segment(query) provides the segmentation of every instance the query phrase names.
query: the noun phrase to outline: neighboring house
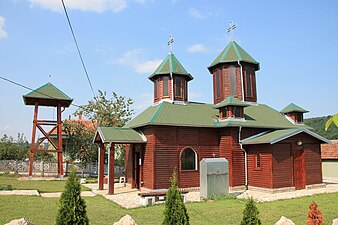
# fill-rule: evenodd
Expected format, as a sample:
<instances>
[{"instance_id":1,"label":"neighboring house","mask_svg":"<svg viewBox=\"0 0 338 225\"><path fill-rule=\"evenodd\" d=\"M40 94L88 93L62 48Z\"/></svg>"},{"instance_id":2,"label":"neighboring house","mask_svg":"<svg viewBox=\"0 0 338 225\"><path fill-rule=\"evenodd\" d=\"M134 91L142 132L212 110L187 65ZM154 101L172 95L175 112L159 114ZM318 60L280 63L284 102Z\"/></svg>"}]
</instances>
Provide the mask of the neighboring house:
<instances>
[{"instance_id":1,"label":"neighboring house","mask_svg":"<svg viewBox=\"0 0 338 225\"><path fill-rule=\"evenodd\" d=\"M331 177L338 178L338 140L332 140L332 143L330 144L322 144L321 147L322 167L323 169L323 177Z\"/></svg>"},{"instance_id":2,"label":"neighboring house","mask_svg":"<svg viewBox=\"0 0 338 225\"><path fill-rule=\"evenodd\" d=\"M188 84L193 78L191 74L187 72L171 51L149 78L154 84L154 104L138 115L123 128L99 127L95 136L95 142L101 144L103 150L105 144L111 144L122 143L127 144L126 157L126 180L135 188L161 189L170 187L170 177L174 169L178 170L179 187L184 188L200 187L200 173L199 162L204 158L219 157L226 158L229 163L229 184L232 189L258 188L270 191L302 189L322 183L322 175L320 145L329 141L313 132L303 122L303 113L308 112L295 104L289 105L279 112L268 106L257 102L256 72L260 68L258 63L243 49L235 41L231 41L212 63L208 69L212 76L213 94L213 104L190 102L188 96Z\"/></svg>"}]
</instances>

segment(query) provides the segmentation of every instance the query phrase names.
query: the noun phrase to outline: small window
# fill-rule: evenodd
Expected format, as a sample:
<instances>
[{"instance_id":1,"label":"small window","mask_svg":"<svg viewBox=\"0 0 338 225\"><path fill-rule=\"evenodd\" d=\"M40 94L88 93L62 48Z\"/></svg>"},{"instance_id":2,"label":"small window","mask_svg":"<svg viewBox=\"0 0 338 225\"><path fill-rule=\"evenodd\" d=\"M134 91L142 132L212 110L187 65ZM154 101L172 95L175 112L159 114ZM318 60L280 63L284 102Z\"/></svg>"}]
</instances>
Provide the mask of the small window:
<instances>
[{"instance_id":1,"label":"small window","mask_svg":"<svg viewBox=\"0 0 338 225\"><path fill-rule=\"evenodd\" d=\"M296 121L294 122L299 123L303 123L303 114L301 113L296 113Z\"/></svg>"},{"instance_id":2,"label":"small window","mask_svg":"<svg viewBox=\"0 0 338 225\"><path fill-rule=\"evenodd\" d=\"M176 82L176 96L181 97L182 95L182 78L180 77L176 77L175 82L176 80L175 84Z\"/></svg>"},{"instance_id":3,"label":"small window","mask_svg":"<svg viewBox=\"0 0 338 225\"><path fill-rule=\"evenodd\" d=\"M163 79L163 96L169 96L168 85L169 77L168 76L164 76Z\"/></svg>"},{"instance_id":4,"label":"small window","mask_svg":"<svg viewBox=\"0 0 338 225\"><path fill-rule=\"evenodd\" d=\"M241 118L242 117L241 113L242 115L241 111L241 107L236 107L236 105L233 109L233 114L235 118Z\"/></svg>"},{"instance_id":5,"label":"small window","mask_svg":"<svg viewBox=\"0 0 338 225\"><path fill-rule=\"evenodd\" d=\"M197 165L197 156L196 152L192 149L191 148L187 148L183 150L181 154L181 170L196 170L197 168L196 163Z\"/></svg>"},{"instance_id":6,"label":"small window","mask_svg":"<svg viewBox=\"0 0 338 225\"><path fill-rule=\"evenodd\" d=\"M215 76L216 82L216 98L220 98L221 96L220 97L221 93L221 89L220 85L221 85L220 77L221 79L220 75L220 71L218 68L216 71L216 78Z\"/></svg>"},{"instance_id":7,"label":"small window","mask_svg":"<svg viewBox=\"0 0 338 225\"><path fill-rule=\"evenodd\" d=\"M251 77L251 72L249 67L246 67L245 72L246 70L246 92L248 97L252 97L252 92Z\"/></svg>"},{"instance_id":8,"label":"small window","mask_svg":"<svg viewBox=\"0 0 338 225\"><path fill-rule=\"evenodd\" d=\"M230 95L235 96L236 96L236 71L234 66L230 66L229 68L230 74Z\"/></svg>"},{"instance_id":9,"label":"small window","mask_svg":"<svg viewBox=\"0 0 338 225\"><path fill-rule=\"evenodd\" d=\"M227 109L228 108L225 107L221 108L221 118L225 118L228 117L227 114Z\"/></svg>"},{"instance_id":10,"label":"small window","mask_svg":"<svg viewBox=\"0 0 338 225\"><path fill-rule=\"evenodd\" d=\"M255 161L254 159L255 163L255 169L260 169L261 167L261 154L255 154L254 157Z\"/></svg>"},{"instance_id":11,"label":"small window","mask_svg":"<svg viewBox=\"0 0 338 225\"><path fill-rule=\"evenodd\" d=\"M155 98L158 98L158 88L159 78L157 78L154 83L154 90Z\"/></svg>"}]
</instances>

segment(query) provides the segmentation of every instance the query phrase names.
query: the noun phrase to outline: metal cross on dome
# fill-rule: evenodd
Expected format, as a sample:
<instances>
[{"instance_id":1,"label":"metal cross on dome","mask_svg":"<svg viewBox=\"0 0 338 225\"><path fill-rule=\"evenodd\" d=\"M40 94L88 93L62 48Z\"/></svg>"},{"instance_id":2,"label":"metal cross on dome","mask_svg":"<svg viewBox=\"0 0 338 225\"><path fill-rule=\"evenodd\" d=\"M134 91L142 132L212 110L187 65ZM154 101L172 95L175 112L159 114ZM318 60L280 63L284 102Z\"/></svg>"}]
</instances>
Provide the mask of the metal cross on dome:
<instances>
[{"instance_id":1,"label":"metal cross on dome","mask_svg":"<svg viewBox=\"0 0 338 225\"><path fill-rule=\"evenodd\" d=\"M170 52L172 52L172 48L174 41L173 37L174 36L170 35L168 43L167 43L169 47Z\"/></svg>"},{"instance_id":2,"label":"metal cross on dome","mask_svg":"<svg viewBox=\"0 0 338 225\"><path fill-rule=\"evenodd\" d=\"M233 32L233 30L237 28L237 24L236 24L232 21L229 22L230 27L226 30L228 34L229 33L230 33L231 41L234 41Z\"/></svg>"}]
</instances>

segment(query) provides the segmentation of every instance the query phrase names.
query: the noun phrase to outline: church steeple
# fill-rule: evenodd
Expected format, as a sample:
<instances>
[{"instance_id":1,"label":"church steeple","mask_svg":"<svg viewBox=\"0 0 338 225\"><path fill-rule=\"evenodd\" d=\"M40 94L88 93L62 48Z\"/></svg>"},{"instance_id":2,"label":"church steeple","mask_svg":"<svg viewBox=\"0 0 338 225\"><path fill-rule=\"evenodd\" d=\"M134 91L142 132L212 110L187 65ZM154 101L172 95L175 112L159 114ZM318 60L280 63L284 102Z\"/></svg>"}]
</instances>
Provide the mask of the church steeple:
<instances>
[{"instance_id":1,"label":"church steeple","mask_svg":"<svg viewBox=\"0 0 338 225\"><path fill-rule=\"evenodd\" d=\"M173 40L171 36L167 44L170 46L170 50L168 56L166 57L155 71L155 72L148 77L150 80L154 82L154 101L155 103L163 100L172 102L176 101L180 101L184 102L188 101L188 82L194 78L187 72L172 52L172 46Z\"/></svg>"},{"instance_id":2,"label":"church steeple","mask_svg":"<svg viewBox=\"0 0 338 225\"><path fill-rule=\"evenodd\" d=\"M256 80L255 75L255 71L259 71L259 63L255 60L241 47L233 39L233 31L236 27L236 24L231 23L227 31L231 33L231 41L225 48L216 58L208 68L209 72L213 75L214 103L215 105L230 96L237 98L243 101L253 102L257 102Z\"/></svg>"}]
</instances>

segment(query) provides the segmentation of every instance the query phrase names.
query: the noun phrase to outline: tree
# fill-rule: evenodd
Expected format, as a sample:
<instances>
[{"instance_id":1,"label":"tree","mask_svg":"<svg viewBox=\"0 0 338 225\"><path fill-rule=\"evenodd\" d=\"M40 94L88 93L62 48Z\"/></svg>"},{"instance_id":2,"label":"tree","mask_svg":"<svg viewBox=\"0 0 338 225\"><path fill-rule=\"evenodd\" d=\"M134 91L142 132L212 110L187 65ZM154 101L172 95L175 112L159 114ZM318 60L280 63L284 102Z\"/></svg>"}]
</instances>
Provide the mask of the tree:
<instances>
[{"instance_id":1,"label":"tree","mask_svg":"<svg viewBox=\"0 0 338 225\"><path fill-rule=\"evenodd\" d=\"M165 218L162 224L165 225L189 225L189 217L184 203L182 199L181 193L178 188L177 183L177 178L175 170L174 169L172 176L170 180L171 182L171 186L168 191L166 197L165 209L164 214Z\"/></svg>"},{"instance_id":2,"label":"tree","mask_svg":"<svg viewBox=\"0 0 338 225\"><path fill-rule=\"evenodd\" d=\"M86 208L86 204L84 200L81 196L81 189L80 184L79 177L76 176L76 170L72 168L72 171L66 183L64 192L61 195L59 202L59 208L56 220L56 225L85 225L89 224L89 220L87 216Z\"/></svg>"},{"instance_id":3,"label":"tree","mask_svg":"<svg viewBox=\"0 0 338 225\"><path fill-rule=\"evenodd\" d=\"M241 224L242 225L260 225L261 223L260 219L259 218L259 213L258 209L255 204L254 200L251 198L247 201L246 206L243 212L243 218Z\"/></svg>"},{"instance_id":4,"label":"tree","mask_svg":"<svg viewBox=\"0 0 338 225\"><path fill-rule=\"evenodd\" d=\"M329 130L328 129L331 125L333 122L336 126L337 128L338 126L338 114L333 115L326 123L325 126L325 131Z\"/></svg>"},{"instance_id":5,"label":"tree","mask_svg":"<svg viewBox=\"0 0 338 225\"><path fill-rule=\"evenodd\" d=\"M66 120L63 124L64 129L67 136L67 155L70 159L74 160L78 159L83 163L90 163L97 160L98 152L97 154L98 146L93 143L93 139L95 132L95 128L91 127L86 127L83 123L79 122L69 122Z\"/></svg>"},{"instance_id":6,"label":"tree","mask_svg":"<svg viewBox=\"0 0 338 225\"><path fill-rule=\"evenodd\" d=\"M324 224L324 220L323 220L321 211L318 208L318 206L314 201L310 204L308 214L308 219L307 217L306 223L310 225L320 225Z\"/></svg>"},{"instance_id":7,"label":"tree","mask_svg":"<svg viewBox=\"0 0 338 225\"><path fill-rule=\"evenodd\" d=\"M4 135L0 140L0 160L22 160L28 157L29 148L29 144L28 142L22 133L18 133L17 140L15 140L11 137L8 137L5 133Z\"/></svg>"},{"instance_id":8,"label":"tree","mask_svg":"<svg viewBox=\"0 0 338 225\"><path fill-rule=\"evenodd\" d=\"M125 125L131 118L133 111L130 107L133 103L132 99L117 95L115 92L112 92L112 99L107 99L106 92L99 90L99 95L94 100L90 100L87 105L82 106L75 111L74 115L80 115L80 114L85 116L91 120L98 122L99 126L117 127L121 127Z\"/></svg>"}]
</instances>

